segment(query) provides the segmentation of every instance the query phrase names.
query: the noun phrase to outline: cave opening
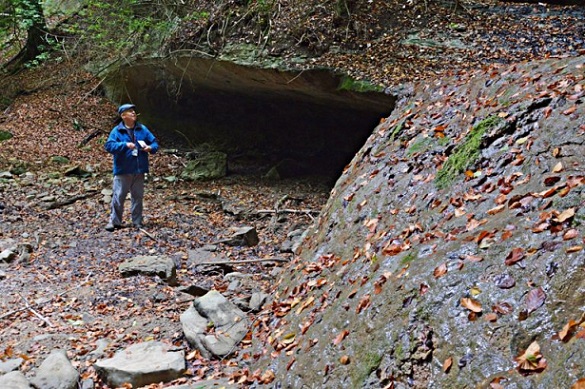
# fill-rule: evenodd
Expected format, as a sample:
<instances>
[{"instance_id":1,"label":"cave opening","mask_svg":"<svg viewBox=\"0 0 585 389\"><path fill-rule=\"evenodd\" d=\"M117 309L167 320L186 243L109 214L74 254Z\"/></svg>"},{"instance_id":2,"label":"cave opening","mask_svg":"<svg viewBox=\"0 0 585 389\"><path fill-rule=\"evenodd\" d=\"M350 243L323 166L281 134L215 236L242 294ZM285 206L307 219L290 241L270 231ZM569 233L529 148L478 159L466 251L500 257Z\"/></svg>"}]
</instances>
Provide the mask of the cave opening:
<instances>
[{"instance_id":1,"label":"cave opening","mask_svg":"<svg viewBox=\"0 0 585 389\"><path fill-rule=\"evenodd\" d=\"M117 86L117 93L113 93L114 100L135 103L144 122L162 139L172 139L172 143L186 149L203 149L226 152L228 160L228 174L263 174L278 165L281 177L320 176L335 180L362 146L381 119L390 115L395 103L395 97L381 92L362 92L340 88L345 78L328 70L292 72L243 66L228 62L177 59L173 61L148 62L121 69L116 78L110 78L109 84Z\"/></svg>"}]
</instances>

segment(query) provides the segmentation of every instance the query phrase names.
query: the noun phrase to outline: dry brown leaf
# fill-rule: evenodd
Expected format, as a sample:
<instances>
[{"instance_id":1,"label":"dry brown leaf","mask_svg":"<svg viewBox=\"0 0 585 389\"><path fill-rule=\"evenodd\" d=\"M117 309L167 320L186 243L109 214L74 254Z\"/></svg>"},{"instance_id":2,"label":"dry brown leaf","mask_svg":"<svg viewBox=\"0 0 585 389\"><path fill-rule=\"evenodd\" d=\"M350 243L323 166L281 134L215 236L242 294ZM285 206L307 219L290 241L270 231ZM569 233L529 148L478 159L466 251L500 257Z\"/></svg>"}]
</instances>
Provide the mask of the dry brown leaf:
<instances>
[{"instance_id":1,"label":"dry brown leaf","mask_svg":"<svg viewBox=\"0 0 585 389\"><path fill-rule=\"evenodd\" d=\"M497 206L487 211L487 214L492 215L494 215L504 210L505 206L504 204Z\"/></svg>"},{"instance_id":2,"label":"dry brown leaf","mask_svg":"<svg viewBox=\"0 0 585 389\"><path fill-rule=\"evenodd\" d=\"M578 324L575 320L570 320L563 328L558 334L559 339L562 341L569 340L568 336L575 328Z\"/></svg>"},{"instance_id":3,"label":"dry brown leaf","mask_svg":"<svg viewBox=\"0 0 585 389\"><path fill-rule=\"evenodd\" d=\"M461 306L470 310L473 312L478 313L482 312L482 307L480 302L474 299L470 298L462 298L461 301Z\"/></svg>"},{"instance_id":4,"label":"dry brown leaf","mask_svg":"<svg viewBox=\"0 0 585 389\"><path fill-rule=\"evenodd\" d=\"M523 353L516 358L516 360L518 363L518 370L522 373L526 373L542 371L546 368L547 364L540 351L540 347L535 340Z\"/></svg>"},{"instance_id":5,"label":"dry brown leaf","mask_svg":"<svg viewBox=\"0 0 585 389\"><path fill-rule=\"evenodd\" d=\"M563 166L561 162L559 162L553 167L552 171L555 173L561 173L559 172L563 171Z\"/></svg>"},{"instance_id":6,"label":"dry brown leaf","mask_svg":"<svg viewBox=\"0 0 585 389\"><path fill-rule=\"evenodd\" d=\"M581 378L573 384L570 389L585 389L585 378Z\"/></svg>"},{"instance_id":7,"label":"dry brown leaf","mask_svg":"<svg viewBox=\"0 0 585 389\"><path fill-rule=\"evenodd\" d=\"M435 278L438 278L446 274L447 272L447 267L446 263L444 263L435 268L433 274Z\"/></svg>"},{"instance_id":8,"label":"dry brown leaf","mask_svg":"<svg viewBox=\"0 0 585 389\"><path fill-rule=\"evenodd\" d=\"M451 357L450 357L446 359L443 364L443 370L446 374L447 373L449 372L451 367L452 367L453 362L453 358Z\"/></svg>"},{"instance_id":9,"label":"dry brown leaf","mask_svg":"<svg viewBox=\"0 0 585 389\"><path fill-rule=\"evenodd\" d=\"M334 346L335 345L339 345L349 334L349 332L348 330L344 330L338 334L333 341Z\"/></svg>"},{"instance_id":10,"label":"dry brown leaf","mask_svg":"<svg viewBox=\"0 0 585 389\"><path fill-rule=\"evenodd\" d=\"M498 316L496 315L498 314L491 312L493 313L489 313L485 316L485 320L488 321L493 322L497 321Z\"/></svg>"},{"instance_id":11,"label":"dry brown leaf","mask_svg":"<svg viewBox=\"0 0 585 389\"><path fill-rule=\"evenodd\" d=\"M562 212L555 218L554 217L554 221L558 223L562 223L571 218L575 215L575 208L570 208Z\"/></svg>"},{"instance_id":12,"label":"dry brown leaf","mask_svg":"<svg viewBox=\"0 0 585 389\"><path fill-rule=\"evenodd\" d=\"M340 357L340 362L342 365L346 365L350 363L350 357L348 355L344 355Z\"/></svg>"},{"instance_id":13,"label":"dry brown leaf","mask_svg":"<svg viewBox=\"0 0 585 389\"><path fill-rule=\"evenodd\" d=\"M527 308L528 314L534 311L543 305L546 299L546 295L542 287L538 287L529 291L527 295L525 300Z\"/></svg>"},{"instance_id":14,"label":"dry brown leaf","mask_svg":"<svg viewBox=\"0 0 585 389\"><path fill-rule=\"evenodd\" d=\"M573 228L568 230L563 234L563 240L570 240L576 238L578 235L579 237L579 231L576 229Z\"/></svg>"},{"instance_id":15,"label":"dry brown leaf","mask_svg":"<svg viewBox=\"0 0 585 389\"><path fill-rule=\"evenodd\" d=\"M583 246L579 245L575 246L572 246L566 249L566 253L573 253L578 252L582 250L583 250Z\"/></svg>"},{"instance_id":16,"label":"dry brown leaf","mask_svg":"<svg viewBox=\"0 0 585 389\"><path fill-rule=\"evenodd\" d=\"M514 248L508 255L505 260L505 265L510 266L520 261L525 257L525 253L523 249L521 248Z\"/></svg>"}]
</instances>

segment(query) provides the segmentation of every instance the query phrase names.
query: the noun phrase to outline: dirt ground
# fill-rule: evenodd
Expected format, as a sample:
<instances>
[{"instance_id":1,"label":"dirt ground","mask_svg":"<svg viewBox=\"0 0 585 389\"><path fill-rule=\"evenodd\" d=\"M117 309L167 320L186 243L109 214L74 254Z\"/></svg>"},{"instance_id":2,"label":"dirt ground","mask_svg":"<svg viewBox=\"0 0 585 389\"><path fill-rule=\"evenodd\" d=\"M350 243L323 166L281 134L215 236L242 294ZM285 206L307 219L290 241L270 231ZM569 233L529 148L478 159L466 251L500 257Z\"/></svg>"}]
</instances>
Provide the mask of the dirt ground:
<instances>
[{"instance_id":1,"label":"dirt ground","mask_svg":"<svg viewBox=\"0 0 585 389\"><path fill-rule=\"evenodd\" d=\"M9 178L0 178L0 241L13 240L18 244L31 246L30 258L0 264L0 357L4 360L20 357L24 360L21 370L29 375L54 348L64 348L84 378L93 377L97 387L104 387L91 366L101 356L93 353L105 339L110 344L101 358L137 342L154 339L185 347L191 380L230 375L236 368L232 360L210 361L200 358L184 338L178 317L188 308L191 297L178 291L180 287L193 286L219 290L231 299L249 297L253 291L269 292L274 285L273 268L284 264L270 261L234 266L231 270L249 275L251 281L242 283L234 290L228 288L229 282L224 279L225 268L190 267L189 251L228 237L232 227L255 226L260 239L259 246L237 247L218 244L217 255L233 261L270 258L291 259L292 255L279 250L289 231L309 224L316 213L300 212L282 212L277 219L269 210L280 209L318 211L328 197L330 185L318 178L272 182L256 176L229 175L224 179L198 183L176 180L184 161L180 155L162 151L151 157L151 172L146 183L144 231L128 227L111 233L104 230L110 212L101 190L111 189L111 158L102 147L116 109L102 97L90 95L93 79L84 73L68 73L68 88L56 89L65 69L55 67L53 74L34 88L34 92L21 95L0 118L2 129L13 134L13 138L0 144L0 172L10 171L23 173ZM178 265L178 287L172 287L156 277L139 276L123 278L116 268L122 261L138 255L169 255ZM86 177L70 177L64 173L74 165L93 173ZM52 163L52 156L66 156L70 162L63 164ZM174 149L163 137L160 141L162 149ZM102 132L80 146L96 129ZM127 211L125 223L131 224ZM73 199L78 201L55 206Z\"/></svg>"}]
</instances>

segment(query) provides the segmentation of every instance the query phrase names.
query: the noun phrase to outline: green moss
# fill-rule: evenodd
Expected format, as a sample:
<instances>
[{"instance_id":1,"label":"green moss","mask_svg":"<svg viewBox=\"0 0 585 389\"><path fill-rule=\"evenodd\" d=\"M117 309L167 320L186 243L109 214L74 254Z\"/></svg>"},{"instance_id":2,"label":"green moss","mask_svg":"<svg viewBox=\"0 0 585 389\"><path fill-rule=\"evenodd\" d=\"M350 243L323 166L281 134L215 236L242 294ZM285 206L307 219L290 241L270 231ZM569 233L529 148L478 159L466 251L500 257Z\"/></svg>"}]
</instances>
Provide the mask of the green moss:
<instances>
[{"instance_id":1,"label":"green moss","mask_svg":"<svg viewBox=\"0 0 585 389\"><path fill-rule=\"evenodd\" d=\"M352 374L352 383L354 388L362 387L364 382L372 372L378 368L382 360L382 356L378 353L374 352L367 352L359 362L359 364Z\"/></svg>"},{"instance_id":2,"label":"green moss","mask_svg":"<svg viewBox=\"0 0 585 389\"><path fill-rule=\"evenodd\" d=\"M423 153L429 150L433 141L433 139L428 137L424 137L422 138L417 140L407 151L407 156L411 157L415 154L419 153Z\"/></svg>"},{"instance_id":3,"label":"green moss","mask_svg":"<svg viewBox=\"0 0 585 389\"><path fill-rule=\"evenodd\" d=\"M451 184L459 174L464 172L476 162L480 154L481 140L486 131L500 123L503 119L497 116L490 116L476 125L461 143L455 148L453 153L445 162L437 174L435 181L436 186L440 189L445 188Z\"/></svg>"},{"instance_id":4,"label":"green moss","mask_svg":"<svg viewBox=\"0 0 585 389\"><path fill-rule=\"evenodd\" d=\"M413 252L410 252L402 258L400 263L404 266L405 265L410 263L416 259L417 257L417 253Z\"/></svg>"},{"instance_id":5,"label":"green moss","mask_svg":"<svg viewBox=\"0 0 585 389\"><path fill-rule=\"evenodd\" d=\"M383 90L382 86L375 85L371 83L366 81L356 80L348 76L343 76L337 89L340 91L350 91L363 93L366 92L382 92Z\"/></svg>"},{"instance_id":6,"label":"green moss","mask_svg":"<svg viewBox=\"0 0 585 389\"><path fill-rule=\"evenodd\" d=\"M404 126L404 122L405 121L401 122L397 125L396 125L392 131L390 138L390 139L392 142L394 141L396 136L401 132Z\"/></svg>"},{"instance_id":7,"label":"green moss","mask_svg":"<svg viewBox=\"0 0 585 389\"><path fill-rule=\"evenodd\" d=\"M4 141L12 138L13 136L10 132L4 131L0 131L0 141Z\"/></svg>"}]
</instances>

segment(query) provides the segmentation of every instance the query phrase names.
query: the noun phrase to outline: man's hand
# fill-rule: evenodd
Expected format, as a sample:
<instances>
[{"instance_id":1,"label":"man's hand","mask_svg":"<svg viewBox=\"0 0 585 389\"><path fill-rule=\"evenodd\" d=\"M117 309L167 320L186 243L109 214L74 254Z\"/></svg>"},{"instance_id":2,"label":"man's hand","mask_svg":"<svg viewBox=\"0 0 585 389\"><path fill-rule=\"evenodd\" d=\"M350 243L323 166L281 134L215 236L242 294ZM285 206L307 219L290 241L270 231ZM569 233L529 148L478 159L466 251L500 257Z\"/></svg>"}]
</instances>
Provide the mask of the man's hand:
<instances>
[{"instance_id":1,"label":"man's hand","mask_svg":"<svg viewBox=\"0 0 585 389\"><path fill-rule=\"evenodd\" d=\"M136 146L135 144L131 142L127 142L126 145L129 149L133 150L137 147Z\"/></svg>"}]
</instances>

